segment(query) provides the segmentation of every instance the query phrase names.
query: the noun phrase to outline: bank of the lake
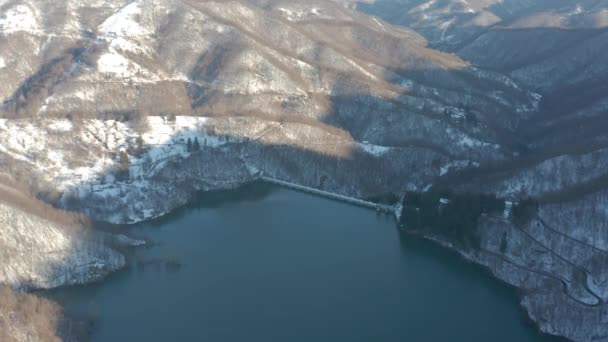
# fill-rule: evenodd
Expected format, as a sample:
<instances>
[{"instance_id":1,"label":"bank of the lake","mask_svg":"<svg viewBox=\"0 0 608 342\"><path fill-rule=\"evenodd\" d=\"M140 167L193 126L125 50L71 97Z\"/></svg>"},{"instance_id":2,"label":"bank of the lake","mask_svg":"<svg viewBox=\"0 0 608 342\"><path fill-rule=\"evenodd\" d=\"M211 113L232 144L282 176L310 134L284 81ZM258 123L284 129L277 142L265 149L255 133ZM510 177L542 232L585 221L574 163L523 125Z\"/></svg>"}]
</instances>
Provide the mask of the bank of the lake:
<instances>
[{"instance_id":1,"label":"bank of the lake","mask_svg":"<svg viewBox=\"0 0 608 342\"><path fill-rule=\"evenodd\" d=\"M94 318L91 341L422 341L553 341L550 337L540 336L519 309L515 291L491 277L481 268L463 261L458 255L431 242L401 234L391 216L378 214L373 211L264 184L253 184L234 191L202 194L195 203L158 220L128 228L131 234L153 241L150 246L132 251L130 266L99 283L54 291L51 296L65 306L69 314Z\"/></svg>"}]
</instances>

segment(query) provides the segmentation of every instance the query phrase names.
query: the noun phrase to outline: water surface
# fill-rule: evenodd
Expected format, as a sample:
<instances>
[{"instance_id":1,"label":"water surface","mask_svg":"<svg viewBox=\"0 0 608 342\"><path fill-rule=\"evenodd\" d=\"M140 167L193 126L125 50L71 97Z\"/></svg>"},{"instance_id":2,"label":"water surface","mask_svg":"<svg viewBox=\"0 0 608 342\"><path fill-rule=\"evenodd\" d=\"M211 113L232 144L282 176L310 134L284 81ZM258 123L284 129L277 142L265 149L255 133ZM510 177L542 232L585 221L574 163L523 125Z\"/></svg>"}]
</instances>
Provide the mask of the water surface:
<instances>
[{"instance_id":1,"label":"water surface","mask_svg":"<svg viewBox=\"0 0 608 342\"><path fill-rule=\"evenodd\" d=\"M378 215L373 211L268 185L254 184L236 191L202 194L196 203L158 220L128 229L131 234L153 240L155 245L133 251L131 266L96 284L59 290L52 294L72 313L95 318L91 341L295 341L514 341L521 342L554 340L537 334L518 307L515 291L493 279L479 267L464 262L455 254L429 242L398 233L393 217Z\"/></svg>"}]
</instances>

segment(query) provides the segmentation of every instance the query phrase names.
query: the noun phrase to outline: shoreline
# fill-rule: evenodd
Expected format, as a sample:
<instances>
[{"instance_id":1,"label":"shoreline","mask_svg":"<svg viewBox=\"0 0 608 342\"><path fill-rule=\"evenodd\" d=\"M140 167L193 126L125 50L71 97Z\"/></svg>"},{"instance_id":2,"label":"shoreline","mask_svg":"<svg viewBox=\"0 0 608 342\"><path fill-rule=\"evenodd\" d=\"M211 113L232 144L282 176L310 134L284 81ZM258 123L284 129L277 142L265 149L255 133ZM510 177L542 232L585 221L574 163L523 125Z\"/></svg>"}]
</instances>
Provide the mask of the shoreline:
<instances>
[{"instance_id":1,"label":"shoreline","mask_svg":"<svg viewBox=\"0 0 608 342\"><path fill-rule=\"evenodd\" d=\"M422 239L429 241L448 251L458 254L460 259L464 262L468 264L474 265L480 269L488 279L496 280L515 290L517 294L518 304L518 308L523 319L529 324L533 325L534 330L541 336L549 336L569 341L570 340L562 336L549 333L541 330L539 324L531 317L529 312L522 303L525 290L495 275L493 268L478 261L461 249L446 241L423 232L409 231L400 226L399 218L394 212L388 215L395 218L395 226L400 234ZM198 191L182 205L167 211L141 221L116 224L102 221L98 221L94 223L94 229L112 233L112 235L123 232L125 228L130 230L140 224L145 224L159 220L163 220L166 216L181 210L185 210L192 205L197 197L207 193L225 192L229 192L258 183L271 187L282 188L316 197L320 197L329 200L343 203L355 206L354 204L331 197L326 197L295 189L283 187L281 185L266 181L260 177L257 177L252 179L241 182L238 186L221 189L207 190ZM140 238L127 235L129 239L139 240ZM125 251L120 251L125 257L130 258ZM146 240L144 247L150 246L149 241ZM123 271L125 267L112 273ZM136 248L139 246L130 246L127 248ZM357 206L362 209L366 209L366 207ZM98 282L104 282L107 279L103 279ZM60 287L64 289L67 287Z\"/></svg>"},{"instance_id":2,"label":"shoreline","mask_svg":"<svg viewBox=\"0 0 608 342\"><path fill-rule=\"evenodd\" d=\"M451 254L456 253L460 254L458 260L468 265L475 265L475 269L479 270L488 281L495 282L497 277L493 275L490 268L475 262L469 258L464 257L462 252L450 244L423 234L419 232L413 232L401 229L397 221L395 221L395 227L400 237L420 239L427 241ZM525 310L522 305L518 302L517 306L518 310L518 314L522 320L526 321L526 325L530 326L539 337L546 336L556 337L554 335L545 333L538 329L538 325L525 314ZM131 236L132 231L138 224L130 224L119 225L109 224L112 229L120 229L129 236ZM112 274L109 277L121 271L128 271L135 267L133 263L135 260L132 255L126 255L128 261L126 267ZM189 200L186 204L175 209L167 214L170 215L182 210L188 210L188 207L195 206L195 201ZM500 286L505 285L511 290L515 290L516 298L519 302L520 294L518 288L498 278ZM245 187L252 184L259 183L270 188L282 188L282 187L257 180L245 183L240 188ZM162 220L168 215L164 215L154 219L150 219L139 223L140 224L148 224L156 220ZM211 192L231 192L235 189L229 189L227 190L215 190ZM197 193L200 196L210 192L202 191ZM133 236L136 238L141 238L144 236ZM103 282L98 285L103 287ZM293 190L290 191L298 192Z\"/></svg>"},{"instance_id":3,"label":"shoreline","mask_svg":"<svg viewBox=\"0 0 608 342\"><path fill-rule=\"evenodd\" d=\"M498 277L493 272L493 268L475 261L472 257L466 255L463 250L457 248L448 242L443 241L439 238L417 231L413 231L405 229L400 226L398 228L401 233L431 242L438 246L455 254L458 255L460 261L478 268L482 272L490 279L497 281L515 291L518 299L518 309L523 320L527 322L537 332L539 336L546 336L557 339L561 341L567 342L571 340L563 336L548 333L541 330L537 322L532 319L525 307L521 303L525 290L506 281Z\"/></svg>"}]
</instances>

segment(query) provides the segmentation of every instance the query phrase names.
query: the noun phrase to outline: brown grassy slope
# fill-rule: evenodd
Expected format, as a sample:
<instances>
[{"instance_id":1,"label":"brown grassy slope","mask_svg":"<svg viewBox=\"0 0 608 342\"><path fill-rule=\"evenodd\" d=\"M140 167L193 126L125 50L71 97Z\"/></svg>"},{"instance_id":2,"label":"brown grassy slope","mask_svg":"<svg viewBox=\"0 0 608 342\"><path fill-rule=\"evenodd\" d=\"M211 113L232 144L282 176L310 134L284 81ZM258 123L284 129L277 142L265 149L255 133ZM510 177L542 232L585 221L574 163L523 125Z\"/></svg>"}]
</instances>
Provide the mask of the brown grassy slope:
<instances>
[{"instance_id":1,"label":"brown grassy slope","mask_svg":"<svg viewBox=\"0 0 608 342\"><path fill-rule=\"evenodd\" d=\"M61 342L61 338L57 337L57 331L62 314L59 306L55 303L35 295L17 293L9 287L4 285L0 285L0 341L5 342L35 341L46 342Z\"/></svg>"},{"instance_id":2,"label":"brown grassy slope","mask_svg":"<svg viewBox=\"0 0 608 342\"><path fill-rule=\"evenodd\" d=\"M4 203L22 210L28 213L53 222L72 230L77 231L81 231L91 223L88 220L85 216L56 208L35 198L35 196L28 191L27 187L12 180L5 176L0 175L0 202Z\"/></svg>"}]
</instances>

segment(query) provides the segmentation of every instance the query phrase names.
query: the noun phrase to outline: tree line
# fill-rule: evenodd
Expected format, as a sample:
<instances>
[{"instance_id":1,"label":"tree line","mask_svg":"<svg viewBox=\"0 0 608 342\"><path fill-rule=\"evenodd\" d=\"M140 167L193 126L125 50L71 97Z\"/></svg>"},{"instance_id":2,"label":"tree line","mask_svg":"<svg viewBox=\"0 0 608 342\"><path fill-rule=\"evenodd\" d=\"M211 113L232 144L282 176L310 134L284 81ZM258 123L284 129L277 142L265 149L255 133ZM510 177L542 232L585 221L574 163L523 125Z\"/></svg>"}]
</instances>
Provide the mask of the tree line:
<instances>
[{"instance_id":1,"label":"tree line","mask_svg":"<svg viewBox=\"0 0 608 342\"><path fill-rule=\"evenodd\" d=\"M187 151L189 152L193 152L200 151L201 147L197 137L195 137L193 142L191 138L188 138L187 143Z\"/></svg>"},{"instance_id":2,"label":"tree line","mask_svg":"<svg viewBox=\"0 0 608 342\"><path fill-rule=\"evenodd\" d=\"M480 217L484 214L494 214L503 212L505 208L505 200L489 194L471 193L457 193L447 189L442 190L432 190L428 192L406 192L403 201L403 211L400 223L407 229L418 231L427 230L439 235L455 244L465 247L479 247L480 242L479 238L478 223ZM529 196L512 205L510 221L517 225L522 225L528 222L537 214L539 207L539 201Z\"/></svg>"},{"instance_id":3,"label":"tree line","mask_svg":"<svg viewBox=\"0 0 608 342\"><path fill-rule=\"evenodd\" d=\"M504 200L498 198L494 195L470 193L455 193L450 190L432 190L425 193L413 192L406 192L403 202L404 211L401 217L401 222L407 229L416 230L428 230L460 246L479 248L480 244L478 229L478 220L484 214L500 212L504 211Z\"/></svg>"}]
</instances>

